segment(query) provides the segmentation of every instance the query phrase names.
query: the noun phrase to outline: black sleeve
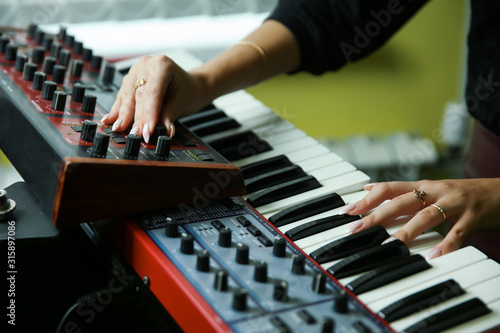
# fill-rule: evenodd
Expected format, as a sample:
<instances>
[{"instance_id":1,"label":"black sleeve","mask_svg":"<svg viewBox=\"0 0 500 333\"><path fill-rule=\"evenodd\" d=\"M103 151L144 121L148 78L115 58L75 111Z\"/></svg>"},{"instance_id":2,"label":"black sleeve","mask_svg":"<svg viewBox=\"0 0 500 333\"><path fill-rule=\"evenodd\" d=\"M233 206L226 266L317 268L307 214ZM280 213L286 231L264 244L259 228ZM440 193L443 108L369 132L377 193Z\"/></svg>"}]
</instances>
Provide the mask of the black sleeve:
<instances>
[{"instance_id":1,"label":"black sleeve","mask_svg":"<svg viewBox=\"0 0 500 333\"><path fill-rule=\"evenodd\" d=\"M326 71L338 69L345 64L359 59L371 53L384 43L428 1L424 0L285 0L280 0L277 6L268 18L281 22L293 33L299 44L301 64L294 72L301 71L307 71L317 75Z\"/></svg>"}]
</instances>

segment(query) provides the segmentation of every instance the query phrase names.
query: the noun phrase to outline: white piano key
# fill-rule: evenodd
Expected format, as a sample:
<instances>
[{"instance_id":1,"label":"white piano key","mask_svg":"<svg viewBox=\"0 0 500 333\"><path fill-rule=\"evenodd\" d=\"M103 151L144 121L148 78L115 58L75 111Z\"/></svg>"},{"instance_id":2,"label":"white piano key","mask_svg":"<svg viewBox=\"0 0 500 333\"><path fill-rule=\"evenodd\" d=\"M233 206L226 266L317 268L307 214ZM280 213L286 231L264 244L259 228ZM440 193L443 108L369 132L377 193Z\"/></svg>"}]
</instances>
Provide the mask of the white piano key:
<instances>
[{"instance_id":1,"label":"white piano key","mask_svg":"<svg viewBox=\"0 0 500 333\"><path fill-rule=\"evenodd\" d=\"M291 141L275 145L271 151L269 151L254 155L232 162L235 165L239 167L252 163L280 155L303 149L307 149L311 147L319 144L316 140L310 137L304 137L306 138L301 138Z\"/></svg>"},{"instance_id":2,"label":"white piano key","mask_svg":"<svg viewBox=\"0 0 500 333\"><path fill-rule=\"evenodd\" d=\"M361 171L355 171L340 176L328 179L322 182L322 187L299 194L258 207L257 210L262 214L264 214L275 211L285 209L299 203L330 193L335 192L341 195L361 190L365 184L369 183L369 177Z\"/></svg>"},{"instance_id":3,"label":"white piano key","mask_svg":"<svg viewBox=\"0 0 500 333\"><path fill-rule=\"evenodd\" d=\"M468 247L460 249L448 254L429 261L432 268L414 275L392 283L388 285L366 293L359 295L360 299L371 307L371 304L377 301L381 303L375 303L373 310L379 311L382 308L403 297L402 295L394 296L398 293L401 292L407 295L411 294L410 290L417 291L429 286L430 281L446 274L482 261L486 260L487 257L481 252L473 247ZM438 282L434 282L436 285Z\"/></svg>"},{"instance_id":4,"label":"white piano key","mask_svg":"<svg viewBox=\"0 0 500 333\"><path fill-rule=\"evenodd\" d=\"M255 117L259 117L265 115L271 114L275 115L273 111L269 108L257 100L253 102L249 103L242 103L237 106L231 107L232 111L229 116L237 121L241 124L245 123L247 120ZM223 109L227 116L228 113Z\"/></svg>"},{"instance_id":5,"label":"white piano key","mask_svg":"<svg viewBox=\"0 0 500 333\"><path fill-rule=\"evenodd\" d=\"M307 137L306 133L296 128L293 128L286 130L275 133L270 131L260 133L258 130L253 132L260 138L258 139L264 140L272 146L294 140L305 138Z\"/></svg>"},{"instance_id":6,"label":"white piano key","mask_svg":"<svg viewBox=\"0 0 500 333\"><path fill-rule=\"evenodd\" d=\"M330 165L337 163L342 161L342 158L336 154L332 152L328 152L330 153L322 155L306 160L299 162L301 163L297 163L304 171L308 171L323 167L323 166Z\"/></svg>"},{"instance_id":7,"label":"white piano key","mask_svg":"<svg viewBox=\"0 0 500 333\"><path fill-rule=\"evenodd\" d=\"M400 331L432 315L476 297L480 299L487 304L500 300L500 293L491 292L497 290L500 282L500 276L497 275L497 277L487 280L477 285L473 286L467 289L465 294L449 300L445 302L406 317L391 323L391 327L398 331Z\"/></svg>"},{"instance_id":8,"label":"white piano key","mask_svg":"<svg viewBox=\"0 0 500 333\"><path fill-rule=\"evenodd\" d=\"M500 330L500 300L497 300L488 304L488 307L492 312L468 322L457 326L453 328L444 331L441 333L452 333L475 332L482 332L491 331L491 332Z\"/></svg>"},{"instance_id":9,"label":"white piano key","mask_svg":"<svg viewBox=\"0 0 500 333\"><path fill-rule=\"evenodd\" d=\"M228 114L227 112L231 112L232 106L248 103L252 103L257 100L257 99L250 94L243 90L239 90L219 97L213 101L213 105L220 109L224 111Z\"/></svg>"}]
</instances>

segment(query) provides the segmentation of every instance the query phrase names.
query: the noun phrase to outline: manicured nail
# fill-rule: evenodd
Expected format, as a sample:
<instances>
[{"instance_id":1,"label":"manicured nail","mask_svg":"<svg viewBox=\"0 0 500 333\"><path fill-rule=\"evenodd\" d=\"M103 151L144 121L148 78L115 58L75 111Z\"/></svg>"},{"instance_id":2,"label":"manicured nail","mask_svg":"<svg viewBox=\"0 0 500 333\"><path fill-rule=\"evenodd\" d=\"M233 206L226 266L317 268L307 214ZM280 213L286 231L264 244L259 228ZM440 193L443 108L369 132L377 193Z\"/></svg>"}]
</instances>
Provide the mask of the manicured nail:
<instances>
[{"instance_id":1,"label":"manicured nail","mask_svg":"<svg viewBox=\"0 0 500 333\"><path fill-rule=\"evenodd\" d=\"M131 135L135 135L139 132L139 128L137 127L133 127L130 132L129 134Z\"/></svg>"},{"instance_id":2,"label":"manicured nail","mask_svg":"<svg viewBox=\"0 0 500 333\"><path fill-rule=\"evenodd\" d=\"M382 245L385 244L389 243L393 241L397 240L397 238L390 236L392 237L390 237L383 242L382 241Z\"/></svg>"},{"instance_id":3,"label":"manicured nail","mask_svg":"<svg viewBox=\"0 0 500 333\"><path fill-rule=\"evenodd\" d=\"M114 131L119 127L120 127L123 122L121 119L119 119L113 124L112 129L112 131Z\"/></svg>"},{"instance_id":4,"label":"manicured nail","mask_svg":"<svg viewBox=\"0 0 500 333\"><path fill-rule=\"evenodd\" d=\"M150 135L150 128L149 123L146 123L143 128L143 137L145 142L148 143L149 143Z\"/></svg>"},{"instance_id":5,"label":"manicured nail","mask_svg":"<svg viewBox=\"0 0 500 333\"><path fill-rule=\"evenodd\" d=\"M354 231L360 228L364 225L364 221L362 220L358 220L353 222L346 228L350 231Z\"/></svg>"},{"instance_id":6,"label":"manicured nail","mask_svg":"<svg viewBox=\"0 0 500 333\"><path fill-rule=\"evenodd\" d=\"M434 259L441 256L442 254L442 250L438 248L435 248L428 254L427 259L430 260Z\"/></svg>"},{"instance_id":7,"label":"manicured nail","mask_svg":"<svg viewBox=\"0 0 500 333\"><path fill-rule=\"evenodd\" d=\"M340 214L346 214L350 212L356 208L356 205L354 204L350 204L345 206L344 206L340 212Z\"/></svg>"},{"instance_id":8,"label":"manicured nail","mask_svg":"<svg viewBox=\"0 0 500 333\"><path fill-rule=\"evenodd\" d=\"M170 127L170 137L173 137L175 134L175 128L174 124L171 124Z\"/></svg>"},{"instance_id":9,"label":"manicured nail","mask_svg":"<svg viewBox=\"0 0 500 333\"><path fill-rule=\"evenodd\" d=\"M109 117L109 114L106 114L103 118L102 116L101 123L105 123Z\"/></svg>"},{"instance_id":10,"label":"manicured nail","mask_svg":"<svg viewBox=\"0 0 500 333\"><path fill-rule=\"evenodd\" d=\"M371 190L371 188L377 183L370 183L363 186L364 190L369 190L367 191Z\"/></svg>"}]
</instances>

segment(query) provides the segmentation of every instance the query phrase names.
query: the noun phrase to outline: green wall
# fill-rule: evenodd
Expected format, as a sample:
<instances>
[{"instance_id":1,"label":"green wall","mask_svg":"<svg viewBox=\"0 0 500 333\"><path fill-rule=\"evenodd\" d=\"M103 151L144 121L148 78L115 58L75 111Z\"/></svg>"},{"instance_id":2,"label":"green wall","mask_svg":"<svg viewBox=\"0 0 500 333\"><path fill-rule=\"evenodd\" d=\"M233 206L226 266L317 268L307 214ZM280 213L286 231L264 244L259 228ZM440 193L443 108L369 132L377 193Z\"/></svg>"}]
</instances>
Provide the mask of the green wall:
<instances>
[{"instance_id":1,"label":"green wall","mask_svg":"<svg viewBox=\"0 0 500 333\"><path fill-rule=\"evenodd\" d=\"M336 72L331 72L321 76L314 76L306 73L279 76L252 88L248 89L250 93L310 135L316 137L333 137L340 138L360 134L382 134L403 130L414 131L439 142L434 131L439 128L443 111L447 102L460 99L462 92L462 81L468 5L468 1L460 0L436 0L429 3L385 45L375 53L360 61L349 65Z\"/></svg>"}]
</instances>

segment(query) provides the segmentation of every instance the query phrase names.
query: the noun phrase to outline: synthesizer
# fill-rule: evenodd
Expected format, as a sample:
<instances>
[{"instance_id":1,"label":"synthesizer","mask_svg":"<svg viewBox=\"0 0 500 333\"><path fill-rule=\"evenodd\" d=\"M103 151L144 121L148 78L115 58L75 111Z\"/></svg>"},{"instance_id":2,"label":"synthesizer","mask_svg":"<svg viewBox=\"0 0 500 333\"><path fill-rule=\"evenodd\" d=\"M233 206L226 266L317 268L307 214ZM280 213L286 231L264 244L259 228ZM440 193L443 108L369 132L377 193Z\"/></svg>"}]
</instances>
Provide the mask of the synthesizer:
<instances>
[{"instance_id":1,"label":"synthesizer","mask_svg":"<svg viewBox=\"0 0 500 333\"><path fill-rule=\"evenodd\" d=\"M123 77L120 71L66 32L64 28L56 35L46 33L35 25L30 25L27 30L1 30L0 35L0 148L39 198L47 211L51 212L54 225L61 226L186 204L202 204L206 201L244 194L244 185L241 171L182 124L176 124L177 133L173 139L167 136L165 126L157 126L148 145L139 136L114 132L99 121L110 110Z\"/></svg>"},{"instance_id":2,"label":"synthesizer","mask_svg":"<svg viewBox=\"0 0 500 333\"><path fill-rule=\"evenodd\" d=\"M361 217L342 215L342 206L358 201L367 193L361 189L370 180L366 175L290 123L244 91L239 91L214 100L214 108L179 120L195 133L200 123L212 125L215 131L204 127L200 137L242 170L247 191L245 195L211 202L203 207L175 208L135 216L108 227L105 232L155 296L185 331L228 332L486 332L500 328L500 265L473 247L467 247L430 261L426 260L427 254L443 237L435 231L426 232L408 245L398 241L380 244L402 225L403 219L386 228L378 227L351 235L347 226ZM217 124L237 123L242 126L220 129ZM237 151L234 146L248 147L252 149Z\"/></svg>"}]
</instances>

